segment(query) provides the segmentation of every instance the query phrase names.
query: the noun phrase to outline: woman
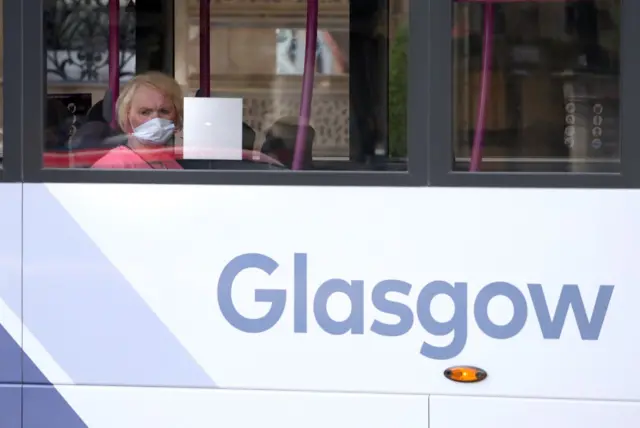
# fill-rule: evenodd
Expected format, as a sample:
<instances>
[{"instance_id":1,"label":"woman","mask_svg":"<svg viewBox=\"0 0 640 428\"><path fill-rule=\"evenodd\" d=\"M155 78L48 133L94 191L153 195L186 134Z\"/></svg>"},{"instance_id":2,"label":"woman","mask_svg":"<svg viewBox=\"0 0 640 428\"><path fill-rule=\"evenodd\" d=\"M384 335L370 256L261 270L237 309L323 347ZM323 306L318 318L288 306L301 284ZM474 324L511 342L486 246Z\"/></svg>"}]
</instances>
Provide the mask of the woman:
<instances>
[{"instance_id":1,"label":"woman","mask_svg":"<svg viewBox=\"0 0 640 428\"><path fill-rule=\"evenodd\" d=\"M118 126L127 134L127 143L113 149L95 163L91 168L144 169L183 169L175 160L175 151L172 143L176 133L182 129L183 105L183 97L181 88L173 78L158 72L150 72L136 76L130 80L122 90L116 104Z\"/></svg>"}]
</instances>

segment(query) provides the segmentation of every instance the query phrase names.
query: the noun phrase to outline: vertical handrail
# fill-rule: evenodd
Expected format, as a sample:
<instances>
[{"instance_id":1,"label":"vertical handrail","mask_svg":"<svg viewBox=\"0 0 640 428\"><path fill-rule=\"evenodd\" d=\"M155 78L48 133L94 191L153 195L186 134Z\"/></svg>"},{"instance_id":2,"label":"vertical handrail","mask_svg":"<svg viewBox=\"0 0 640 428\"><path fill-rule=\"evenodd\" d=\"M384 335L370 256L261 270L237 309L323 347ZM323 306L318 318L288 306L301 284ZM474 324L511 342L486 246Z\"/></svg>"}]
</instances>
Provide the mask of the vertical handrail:
<instances>
[{"instance_id":1,"label":"vertical handrail","mask_svg":"<svg viewBox=\"0 0 640 428\"><path fill-rule=\"evenodd\" d=\"M210 0L200 0L199 24L200 72L200 88L203 97L210 97L211 88L210 87L210 6Z\"/></svg>"},{"instance_id":2,"label":"vertical handrail","mask_svg":"<svg viewBox=\"0 0 640 428\"><path fill-rule=\"evenodd\" d=\"M492 60L494 23L494 11L492 2L489 1L484 4L484 18L483 51L480 91L480 96L478 102L477 116L473 142L469 171L475 172L479 170L482 158L483 142L485 132L487 103L488 99L492 76L492 68L491 64Z\"/></svg>"},{"instance_id":3,"label":"vertical handrail","mask_svg":"<svg viewBox=\"0 0 640 428\"><path fill-rule=\"evenodd\" d=\"M117 101L119 94L120 73L119 66L119 38L119 17L120 7L119 0L109 0L109 40L108 49L109 61L108 65L109 69L109 76L110 108L111 116L110 121L113 128L117 127L116 101Z\"/></svg>"},{"instance_id":4,"label":"vertical handrail","mask_svg":"<svg viewBox=\"0 0 640 428\"><path fill-rule=\"evenodd\" d=\"M306 23L305 50L305 56L299 117L292 168L294 170L300 170L304 165L304 160L306 149L306 142L310 117L315 73L318 23L318 0L307 0Z\"/></svg>"}]
</instances>

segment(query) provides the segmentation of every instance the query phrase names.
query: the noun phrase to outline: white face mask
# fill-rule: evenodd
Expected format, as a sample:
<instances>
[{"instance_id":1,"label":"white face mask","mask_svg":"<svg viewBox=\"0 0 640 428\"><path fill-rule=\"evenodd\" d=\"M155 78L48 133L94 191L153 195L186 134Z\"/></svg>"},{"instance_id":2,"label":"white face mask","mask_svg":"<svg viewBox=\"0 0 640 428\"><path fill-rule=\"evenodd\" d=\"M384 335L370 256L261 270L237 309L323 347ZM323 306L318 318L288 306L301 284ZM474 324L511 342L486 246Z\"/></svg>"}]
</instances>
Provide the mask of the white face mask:
<instances>
[{"instance_id":1,"label":"white face mask","mask_svg":"<svg viewBox=\"0 0 640 428\"><path fill-rule=\"evenodd\" d=\"M160 118L154 118L135 128L132 135L141 140L153 144L161 145L166 143L172 136L174 134L175 126L173 122L169 120Z\"/></svg>"}]
</instances>

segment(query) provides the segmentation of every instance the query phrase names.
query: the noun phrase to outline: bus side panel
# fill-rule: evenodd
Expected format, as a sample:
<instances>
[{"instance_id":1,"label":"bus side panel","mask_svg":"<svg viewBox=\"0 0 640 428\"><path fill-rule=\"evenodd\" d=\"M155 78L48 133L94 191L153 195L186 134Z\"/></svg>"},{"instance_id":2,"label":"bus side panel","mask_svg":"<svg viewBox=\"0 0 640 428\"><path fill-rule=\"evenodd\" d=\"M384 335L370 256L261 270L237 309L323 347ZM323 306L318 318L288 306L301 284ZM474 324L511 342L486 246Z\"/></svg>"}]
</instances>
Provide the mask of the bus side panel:
<instances>
[{"instance_id":1,"label":"bus side panel","mask_svg":"<svg viewBox=\"0 0 640 428\"><path fill-rule=\"evenodd\" d=\"M356 427L379 428L429 428L428 396L385 395L259 391L162 388L139 388L60 386L56 388L75 409L86 425L62 425L60 415L53 411L45 397L47 388L25 387L25 417L24 428L78 428L85 426L92 428L138 428L142 427L165 428L236 427L293 428L351 428Z\"/></svg>"},{"instance_id":2,"label":"bus side panel","mask_svg":"<svg viewBox=\"0 0 640 428\"><path fill-rule=\"evenodd\" d=\"M100 210L87 224L77 218L78 212L67 208L44 184L24 184L24 262L25 266L24 287L24 323L37 340L25 344L25 351L33 355L36 366L24 368L25 383L36 383L143 386L214 387L213 381L149 304L139 293L122 267L113 263L110 256L91 234L92 229L113 230L118 241L113 243L124 248L132 243L145 243L147 230L139 230L140 234L123 233L111 215L120 216L129 204L124 200L120 201L111 213ZM100 185L71 185L73 203L85 204L91 202L82 196L82 191L92 189L100 192ZM129 261L128 266L155 269L142 251ZM163 216L158 213L149 213L151 219L162 220Z\"/></svg>"},{"instance_id":3,"label":"bus side panel","mask_svg":"<svg viewBox=\"0 0 640 428\"><path fill-rule=\"evenodd\" d=\"M0 201L2 208L0 212L0 225L1 229L0 242L0 360L0 384L7 383L18 383L21 379L21 359L22 333L21 310L22 302L21 298L22 228L22 193L21 184L3 183L0 187Z\"/></svg>"},{"instance_id":4,"label":"bus side panel","mask_svg":"<svg viewBox=\"0 0 640 428\"><path fill-rule=\"evenodd\" d=\"M53 384L155 386L336 392L503 396L603 400L640 400L640 390L618 373L634 373L640 351L639 331L640 272L633 256L640 253L640 192L591 190L310 188L294 187L114 185L104 184L24 184L24 324L41 345L25 341L25 350ZM488 371L488 380L472 385L452 382L443 375L447 367L472 364ZM25 368L25 380L38 379L34 370Z\"/></svg>"},{"instance_id":5,"label":"bus side panel","mask_svg":"<svg viewBox=\"0 0 640 428\"><path fill-rule=\"evenodd\" d=\"M591 428L613 427L618 428L637 428L640 415L640 402L613 402L562 400L460 397L444 396L431 396L430 401L430 428ZM515 377L527 374L513 373Z\"/></svg>"}]
</instances>

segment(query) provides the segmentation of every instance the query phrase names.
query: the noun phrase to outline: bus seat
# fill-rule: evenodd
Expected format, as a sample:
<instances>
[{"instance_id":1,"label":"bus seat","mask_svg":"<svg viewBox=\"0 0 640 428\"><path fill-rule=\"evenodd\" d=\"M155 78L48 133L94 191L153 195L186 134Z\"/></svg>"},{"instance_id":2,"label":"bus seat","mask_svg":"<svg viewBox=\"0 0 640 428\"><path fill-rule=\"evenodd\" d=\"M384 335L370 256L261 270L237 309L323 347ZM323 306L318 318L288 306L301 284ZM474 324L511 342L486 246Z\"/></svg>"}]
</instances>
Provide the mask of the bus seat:
<instances>
[{"instance_id":1,"label":"bus seat","mask_svg":"<svg viewBox=\"0 0 640 428\"><path fill-rule=\"evenodd\" d=\"M277 159L287 167L291 168L292 166L297 134L299 127L297 117L288 116L279 119L266 131L265 140L261 148L261 152ZM315 129L311 126L307 124L307 132L303 164L303 169L308 169L312 168L312 156L313 144L315 140Z\"/></svg>"},{"instance_id":2,"label":"bus seat","mask_svg":"<svg viewBox=\"0 0 640 428\"><path fill-rule=\"evenodd\" d=\"M109 124L103 121L88 121L83 124L72 138L70 145L72 149L89 149L102 148L108 146L112 148L119 144L111 143L109 142L113 140L113 137L118 134Z\"/></svg>"},{"instance_id":3,"label":"bus seat","mask_svg":"<svg viewBox=\"0 0 640 428\"><path fill-rule=\"evenodd\" d=\"M254 149L256 134L255 130L249 125L243 121L242 126L242 146L243 150L253 151Z\"/></svg>"},{"instance_id":4,"label":"bus seat","mask_svg":"<svg viewBox=\"0 0 640 428\"><path fill-rule=\"evenodd\" d=\"M72 115L64 104L59 99L47 99L46 106L46 117L45 140L44 146L45 150L65 149L69 136L69 130L68 126L70 126Z\"/></svg>"},{"instance_id":5,"label":"bus seat","mask_svg":"<svg viewBox=\"0 0 640 428\"><path fill-rule=\"evenodd\" d=\"M111 95L111 91L107 89L103 98L94 104L89 110L87 114L87 121L94 121L98 122L111 123L111 119L112 113L110 108L112 101ZM117 131L122 131L118 126Z\"/></svg>"},{"instance_id":6,"label":"bus seat","mask_svg":"<svg viewBox=\"0 0 640 428\"><path fill-rule=\"evenodd\" d=\"M90 108L87 114L86 118L88 122L102 122L107 123L107 121L104 117L103 112L103 106L104 100L100 100Z\"/></svg>"}]
</instances>

